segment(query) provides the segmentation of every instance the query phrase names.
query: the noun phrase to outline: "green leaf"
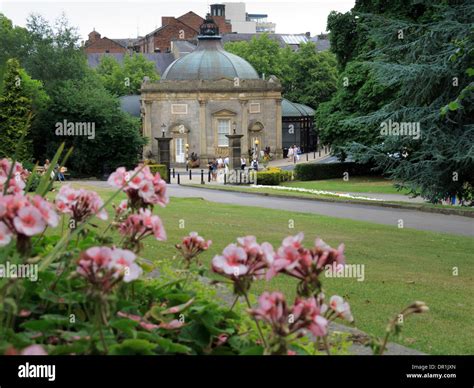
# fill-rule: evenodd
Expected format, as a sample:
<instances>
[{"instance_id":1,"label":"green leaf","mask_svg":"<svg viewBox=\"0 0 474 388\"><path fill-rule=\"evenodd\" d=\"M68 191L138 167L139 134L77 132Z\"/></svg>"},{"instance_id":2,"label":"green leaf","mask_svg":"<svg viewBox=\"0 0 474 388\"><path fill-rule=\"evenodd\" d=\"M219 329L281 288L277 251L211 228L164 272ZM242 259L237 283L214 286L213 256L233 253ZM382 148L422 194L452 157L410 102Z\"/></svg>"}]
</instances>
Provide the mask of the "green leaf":
<instances>
[{"instance_id":1,"label":"green leaf","mask_svg":"<svg viewBox=\"0 0 474 388\"><path fill-rule=\"evenodd\" d=\"M32 320L22 323L21 326L22 327L29 330L43 332L53 329L56 327L56 323L51 321L40 319L42 320Z\"/></svg>"},{"instance_id":2,"label":"green leaf","mask_svg":"<svg viewBox=\"0 0 474 388\"><path fill-rule=\"evenodd\" d=\"M134 330L137 326L138 324L139 323L130 319L125 318L123 319L119 319L109 322L109 324L111 327L121 331L130 336L134 336Z\"/></svg>"},{"instance_id":3,"label":"green leaf","mask_svg":"<svg viewBox=\"0 0 474 388\"><path fill-rule=\"evenodd\" d=\"M51 179L51 174L53 170L58 162L59 158L62 153L64 149L65 143L62 143L59 147L54 156L47 171L44 173L36 190L36 194L40 195L40 196L44 197L48 191L48 189L50 186L50 182L54 180Z\"/></svg>"},{"instance_id":4,"label":"green leaf","mask_svg":"<svg viewBox=\"0 0 474 388\"><path fill-rule=\"evenodd\" d=\"M245 348L241 351L240 355L263 355L264 351L263 347L259 346L253 346Z\"/></svg>"},{"instance_id":5,"label":"green leaf","mask_svg":"<svg viewBox=\"0 0 474 388\"><path fill-rule=\"evenodd\" d=\"M157 346L149 341L142 339L127 339L120 344L114 345L110 348L109 354L114 355L155 355L154 351Z\"/></svg>"},{"instance_id":6,"label":"green leaf","mask_svg":"<svg viewBox=\"0 0 474 388\"><path fill-rule=\"evenodd\" d=\"M460 105L458 101L453 101L448 104L448 107L451 112L452 111L458 110L460 107Z\"/></svg>"},{"instance_id":7,"label":"green leaf","mask_svg":"<svg viewBox=\"0 0 474 388\"><path fill-rule=\"evenodd\" d=\"M184 341L197 344L199 347L204 348L208 346L211 340L211 336L209 332L205 326L201 324L195 322L191 324L182 328L180 333L179 338Z\"/></svg>"},{"instance_id":8,"label":"green leaf","mask_svg":"<svg viewBox=\"0 0 474 388\"><path fill-rule=\"evenodd\" d=\"M187 354L191 353L192 349L184 345L176 343L168 339L161 337L157 337L156 341L161 348L167 353L178 353Z\"/></svg>"}]
</instances>

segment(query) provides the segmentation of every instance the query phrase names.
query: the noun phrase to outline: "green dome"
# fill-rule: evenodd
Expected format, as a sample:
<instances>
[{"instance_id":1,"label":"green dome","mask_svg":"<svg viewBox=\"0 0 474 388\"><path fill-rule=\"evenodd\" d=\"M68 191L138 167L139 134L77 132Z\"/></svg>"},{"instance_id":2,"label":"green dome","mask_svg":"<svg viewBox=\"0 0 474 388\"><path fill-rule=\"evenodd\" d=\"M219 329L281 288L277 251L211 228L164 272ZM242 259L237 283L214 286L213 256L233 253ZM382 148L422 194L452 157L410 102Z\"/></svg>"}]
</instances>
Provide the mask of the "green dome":
<instances>
[{"instance_id":1,"label":"green dome","mask_svg":"<svg viewBox=\"0 0 474 388\"><path fill-rule=\"evenodd\" d=\"M258 73L247 61L240 57L224 50L221 43L221 39L218 35L213 37L207 36L200 36L197 49L193 52L172 62L160 78L165 81L172 80L215 80L223 78L228 78L233 79L237 77L242 80L249 79L259 79Z\"/></svg>"},{"instance_id":2,"label":"green dome","mask_svg":"<svg viewBox=\"0 0 474 388\"><path fill-rule=\"evenodd\" d=\"M282 116L285 117L299 117L314 116L315 112L311 107L302 104L294 103L286 99L282 99Z\"/></svg>"}]
</instances>

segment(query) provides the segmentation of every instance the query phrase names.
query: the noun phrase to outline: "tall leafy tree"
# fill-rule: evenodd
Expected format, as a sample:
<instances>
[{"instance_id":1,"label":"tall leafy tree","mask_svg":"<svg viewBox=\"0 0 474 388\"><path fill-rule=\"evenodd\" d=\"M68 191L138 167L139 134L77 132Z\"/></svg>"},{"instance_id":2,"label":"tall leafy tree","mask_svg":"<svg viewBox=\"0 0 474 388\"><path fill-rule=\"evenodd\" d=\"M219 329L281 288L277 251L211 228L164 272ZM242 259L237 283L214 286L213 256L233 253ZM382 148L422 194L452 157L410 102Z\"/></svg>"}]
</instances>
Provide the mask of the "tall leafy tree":
<instances>
[{"instance_id":1,"label":"tall leafy tree","mask_svg":"<svg viewBox=\"0 0 474 388\"><path fill-rule=\"evenodd\" d=\"M107 91L94 72L90 71L87 76L80 80L70 80L62 82L59 87L51 93L52 102L48 110L44 111L41 117L41 125L42 131L35 134L38 157L42 160L52 154L63 141L66 145L74 147L74 151L68 162L68 166L72 171L90 176L100 177L105 174L120 166L132 167L138 162L142 146L146 144L146 140L141 136L139 120L121 111L118 99ZM75 129L68 130L68 125Z\"/></svg>"},{"instance_id":2,"label":"tall leafy tree","mask_svg":"<svg viewBox=\"0 0 474 388\"><path fill-rule=\"evenodd\" d=\"M96 70L107 90L118 96L134 94L139 94L141 85L143 81L144 77L148 77L151 81L155 81L159 80L159 76L155 69L154 63L141 54L134 53L134 54L125 56L121 66L114 57L106 55L103 56Z\"/></svg>"},{"instance_id":3,"label":"tall leafy tree","mask_svg":"<svg viewBox=\"0 0 474 388\"><path fill-rule=\"evenodd\" d=\"M289 47L281 48L278 43L265 33L258 37L254 37L248 42L230 42L225 45L226 50L244 58L255 68L260 75L276 75L282 83L284 96L293 101L309 105L315 108L322 102L328 100L336 90L337 75L336 60L334 54L327 52L317 52L315 44L311 42L301 45L300 49L295 52Z\"/></svg>"},{"instance_id":4,"label":"tall leafy tree","mask_svg":"<svg viewBox=\"0 0 474 388\"><path fill-rule=\"evenodd\" d=\"M88 69L86 57L80 47L79 41L80 36L76 28L71 26L64 15L57 19L52 25L41 16L32 14L27 21L27 29L29 36L29 51L27 56L20 59L23 65L30 75L35 79L41 80L44 84L47 91L54 89L61 82L65 80L78 80L84 78Z\"/></svg>"},{"instance_id":5,"label":"tall leafy tree","mask_svg":"<svg viewBox=\"0 0 474 388\"><path fill-rule=\"evenodd\" d=\"M311 42L301 45L299 50L291 55L289 70L291 75L290 80L286 82L285 97L291 100L308 105L314 108L318 107L320 103L329 100L336 90L338 74L336 66L337 64L334 54L327 51L317 52L315 44Z\"/></svg>"},{"instance_id":6,"label":"tall leafy tree","mask_svg":"<svg viewBox=\"0 0 474 388\"><path fill-rule=\"evenodd\" d=\"M331 36L343 42L352 34L352 43L345 48L343 43L335 48L340 65L346 71L342 74L355 89L344 90L343 79L339 84L339 89L331 102L320 107L318 117L325 137L334 139L357 159L363 161L372 161L385 173L401 182L404 187L435 202L452 194L464 199L471 199L474 182L474 132L472 108L473 36L474 5L468 1L446 0L437 3L421 0L380 1L358 1L351 13L343 18L351 18L356 27L348 29L342 24L335 23L333 14ZM387 134L380 130L390 122L408 126L412 125L419 126L421 137L401 133ZM359 96L368 91L374 103L363 106L341 98L346 95ZM350 71L357 61L369 72L365 83L357 79ZM344 131L336 131L339 125ZM344 103L338 106L338 99Z\"/></svg>"},{"instance_id":7,"label":"tall leafy tree","mask_svg":"<svg viewBox=\"0 0 474 388\"><path fill-rule=\"evenodd\" d=\"M33 109L33 102L29 95L28 91L25 87L19 63L16 59L9 59L6 63L6 68L4 76L4 86L0 100L0 158L16 156L18 160L27 160L31 158L30 151L29 142L26 137L29 131L30 125L30 121Z\"/></svg>"}]
</instances>

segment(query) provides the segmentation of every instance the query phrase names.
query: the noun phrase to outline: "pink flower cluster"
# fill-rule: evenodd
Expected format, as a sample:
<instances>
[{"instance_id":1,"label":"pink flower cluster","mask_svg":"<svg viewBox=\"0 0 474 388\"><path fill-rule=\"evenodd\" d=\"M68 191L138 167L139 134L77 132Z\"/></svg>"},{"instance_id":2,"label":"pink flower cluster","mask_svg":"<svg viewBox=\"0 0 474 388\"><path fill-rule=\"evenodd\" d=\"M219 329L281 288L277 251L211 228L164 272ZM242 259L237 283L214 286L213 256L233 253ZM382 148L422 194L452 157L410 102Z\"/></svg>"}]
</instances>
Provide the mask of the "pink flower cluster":
<instances>
[{"instance_id":1,"label":"pink flower cluster","mask_svg":"<svg viewBox=\"0 0 474 388\"><path fill-rule=\"evenodd\" d=\"M285 337L303 330L309 330L314 336L319 337L325 336L327 333L328 320L322 316L322 307L317 299L313 297L306 299L296 298L294 306L288 307L283 294L276 292L271 293L265 292L259 298L259 307L250 310L250 314L256 318L264 321L270 325L274 334L280 337Z\"/></svg>"},{"instance_id":2,"label":"pink flower cluster","mask_svg":"<svg viewBox=\"0 0 474 388\"><path fill-rule=\"evenodd\" d=\"M215 256L212 261L212 269L213 271L233 280L237 280L242 277L252 278L253 279L262 278L266 270L273 261L274 255L273 247L269 243L265 242L260 245L256 242L256 238L252 236L237 238L238 244L230 244L224 249L222 255Z\"/></svg>"},{"instance_id":3,"label":"pink flower cluster","mask_svg":"<svg viewBox=\"0 0 474 388\"><path fill-rule=\"evenodd\" d=\"M6 194L23 194L29 174L29 172L23 168L21 164L17 162L15 162L8 185L7 189ZM3 193L7 183L8 177L12 168L12 162L5 158L0 161L0 192Z\"/></svg>"},{"instance_id":4,"label":"pink flower cluster","mask_svg":"<svg viewBox=\"0 0 474 388\"><path fill-rule=\"evenodd\" d=\"M191 260L191 259L197 256L202 252L208 249L212 243L211 239L206 241L206 240L195 232L191 232L188 236L185 236L182 240L181 244L177 244L176 247L181 253L188 264Z\"/></svg>"},{"instance_id":5,"label":"pink flower cluster","mask_svg":"<svg viewBox=\"0 0 474 388\"><path fill-rule=\"evenodd\" d=\"M131 214L124 222L119 225L119 232L126 237L133 243L139 242L142 239L152 235L159 241L164 241L167 237L164 227L160 218L152 213L149 209L140 209L138 214Z\"/></svg>"},{"instance_id":6,"label":"pink flower cluster","mask_svg":"<svg viewBox=\"0 0 474 388\"><path fill-rule=\"evenodd\" d=\"M117 248L101 247L92 247L81 253L76 271L80 275L88 280L93 287L105 293L111 290L116 283L121 280L126 282L130 282L138 278L143 272L141 267L135 263L136 256L133 252Z\"/></svg>"},{"instance_id":7,"label":"pink flower cluster","mask_svg":"<svg viewBox=\"0 0 474 388\"><path fill-rule=\"evenodd\" d=\"M106 220L108 219L108 214L103 208L103 202L97 193L82 189L76 190L67 185L61 187L55 201L56 207L59 212L66 214L70 214L73 219L77 222L81 222L93 215L96 215L99 219Z\"/></svg>"},{"instance_id":8,"label":"pink flower cluster","mask_svg":"<svg viewBox=\"0 0 474 388\"><path fill-rule=\"evenodd\" d=\"M152 174L148 166L139 166L132 171L128 171L123 167L118 168L115 172L110 175L108 182L111 185L119 188L124 187L124 190L128 197L132 208L138 209L139 208L157 204L163 207L169 202L166 192L166 182L161 178L160 173Z\"/></svg>"},{"instance_id":9,"label":"pink flower cluster","mask_svg":"<svg viewBox=\"0 0 474 388\"><path fill-rule=\"evenodd\" d=\"M282 245L277 251L275 258L271 267L267 274L267 279L270 279L280 272L284 273L302 280L315 279L324 269L328 265L335 266L339 268L345 264L344 249L343 243L336 249L332 248L320 239L316 239L314 248L308 249L303 247L302 243L304 236L303 232L297 235L288 237L283 240Z\"/></svg>"},{"instance_id":10,"label":"pink flower cluster","mask_svg":"<svg viewBox=\"0 0 474 388\"><path fill-rule=\"evenodd\" d=\"M14 234L29 237L40 234L45 230L47 226L56 227L58 224L58 217L52 205L40 196L29 197L21 194L0 196L0 246L5 246L10 242Z\"/></svg>"}]
</instances>

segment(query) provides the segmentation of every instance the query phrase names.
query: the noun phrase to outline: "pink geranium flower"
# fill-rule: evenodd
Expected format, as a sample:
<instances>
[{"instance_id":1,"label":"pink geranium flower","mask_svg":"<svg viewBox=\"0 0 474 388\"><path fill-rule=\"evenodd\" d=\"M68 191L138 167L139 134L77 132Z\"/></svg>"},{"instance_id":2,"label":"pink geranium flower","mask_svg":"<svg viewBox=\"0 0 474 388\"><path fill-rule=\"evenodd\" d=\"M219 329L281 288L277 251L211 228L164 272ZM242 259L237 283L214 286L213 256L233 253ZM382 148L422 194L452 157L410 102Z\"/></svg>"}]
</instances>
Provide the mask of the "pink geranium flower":
<instances>
[{"instance_id":1,"label":"pink geranium flower","mask_svg":"<svg viewBox=\"0 0 474 388\"><path fill-rule=\"evenodd\" d=\"M329 308L335 313L337 317L341 318L349 322L353 322L354 321L349 304L348 302L344 301L345 300L341 297L337 295L333 295L330 299L329 304Z\"/></svg>"},{"instance_id":2,"label":"pink geranium flower","mask_svg":"<svg viewBox=\"0 0 474 388\"><path fill-rule=\"evenodd\" d=\"M11 172L12 162L5 158L0 160L0 192L3 193L11 170L10 179L8 182L7 194L23 194L27 179L30 173L22 167L21 163L15 162L15 163Z\"/></svg>"},{"instance_id":3,"label":"pink geranium flower","mask_svg":"<svg viewBox=\"0 0 474 388\"><path fill-rule=\"evenodd\" d=\"M234 279L245 276L250 276L254 278L261 278L264 274L265 270L273 261L274 251L270 243L257 244L255 236L248 236L236 239L240 245L231 244L226 247L221 255L216 255L212 261L212 268L214 272L218 273L230 278Z\"/></svg>"},{"instance_id":4,"label":"pink geranium flower","mask_svg":"<svg viewBox=\"0 0 474 388\"><path fill-rule=\"evenodd\" d=\"M136 256L133 252L126 250L116 248L112 250L111 255L111 260L109 264L110 267L117 270L117 275L123 276L123 281L128 283L139 278L143 272L142 268L135 263Z\"/></svg>"},{"instance_id":5,"label":"pink geranium flower","mask_svg":"<svg viewBox=\"0 0 474 388\"><path fill-rule=\"evenodd\" d=\"M9 244L12 238L12 233L6 225L5 223L1 222L0 223L0 246L5 246Z\"/></svg>"},{"instance_id":6,"label":"pink geranium flower","mask_svg":"<svg viewBox=\"0 0 474 388\"><path fill-rule=\"evenodd\" d=\"M117 248L101 247L92 247L81 253L76 271L81 276L85 278L89 283L92 289L105 293L109 292L121 280L128 282L135 280L141 275L142 271L140 267L135 263L136 256L133 252Z\"/></svg>"},{"instance_id":7,"label":"pink geranium flower","mask_svg":"<svg viewBox=\"0 0 474 388\"><path fill-rule=\"evenodd\" d=\"M42 356L47 355L47 353L41 345L38 345L34 344L36 345L31 345L25 348L21 351L21 355L28 356Z\"/></svg>"},{"instance_id":8,"label":"pink geranium flower","mask_svg":"<svg viewBox=\"0 0 474 388\"><path fill-rule=\"evenodd\" d=\"M159 205L163 207L168 204L169 200L166 194L166 182L161 178L160 173L152 174L148 166L138 166L134 171L127 171L122 167L117 169L114 173L111 174L108 180L109 184L115 187L123 188L128 197L130 207L136 210L150 206Z\"/></svg>"},{"instance_id":9,"label":"pink geranium flower","mask_svg":"<svg viewBox=\"0 0 474 388\"><path fill-rule=\"evenodd\" d=\"M327 335L328 320L322 316L322 308L318 300L313 297L308 299L296 298L294 305L289 308L282 293L276 292L271 293L265 292L259 298L257 307L249 310L250 314L257 319L266 322L272 328L272 336L270 344L270 348L274 354L287 354L287 340L292 336L304 335L305 330L311 332L314 337L322 337Z\"/></svg>"},{"instance_id":10,"label":"pink geranium flower","mask_svg":"<svg viewBox=\"0 0 474 388\"><path fill-rule=\"evenodd\" d=\"M206 241L206 240L195 232L191 232L188 236L185 236L182 240L181 244L177 244L176 247L181 253L186 262L186 265L189 267L191 260L196 257L201 253L209 248L212 243L211 239Z\"/></svg>"},{"instance_id":11,"label":"pink geranium flower","mask_svg":"<svg viewBox=\"0 0 474 388\"><path fill-rule=\"evenodd\" d=\"M51 204L39 196L31 197L20 194L0 196L0 245L5 245L9 243L13 235L17 235L17 250L21 253L27 255L30 250L30 237L44 232L47 226L56 227L58 223L58 217Z\"/></svg>"},{"instance_id":12,"label":"pink geranium flower","mask_svg":"<svg viewBox=\"0 0 474 388\"><path fill-rule=\"evenodd\" d=\"M307 249L302 245L303 233L297 235L288 237L283 240L282 245L277 251L275 258L267 274L267 280L269 280L277 274L282 273L295 277L301 281L298 288L298 293L301 295L309 296L320 292L320 285L319 276L326 266L330 265L334 265L339 268L345 264L344 249L343 243L335 250L318 238L315 242L313 249Z\"/></svg>"},{"instance_id":13,"label":"pink geranium flower","mask_svg":"<svg viewBox=\"0 0 474 388\"><path fill-rule=\"evenodd\" d=\"M32 206L27 206L20 209L17 214L15 218L13 219L13 223L17 232L26 236L31 236L42 233L46 227L46 223L40 211L36 208Z\"/></svg>"},{"instance_id":14,"label":"pink geranium flower","mask_svg":"<svg viewBox=\"0 0 474 388\"><path fill-rule=\"evenodd\" d=\"M119 232L127 238L127 244L137 250L140 248L141 240L149 236L153 236L160 241L165 241L167 238L166 232L161 220L157 215L153 215L149 209L140 209L138 214L130 214L125 221L119 224Z\"/></svg>"},{"instance_id":15,"label":"pink geranium flower","mask_svg":"<svg viewBox=\"0 0 474 388\"><path fill-rule=\"evenodd\" d=\"M77 222L81 222L93 215L97 216L99 219L106 220L108 219L108 215L103 206L103 202L99 195L95 192L82 189L76 190L67 185L61 187L55 201L57 210L62 213L66 214L70 214L73 219Z\"/></svg>"},{"instance_id":16,"label":"pink geranium flower","mask_svg":"<svg viewBox=\"0 0 474 388\"><path fill-rule=\"evenodd\" d=\"M239 295L245 294L249 289L252 281L263 277L267 268L270 266L274 258L274 254L273 247L268 243L258 244L254 236L248 236L237 239L239 245L235 244L230 244L223 250L222 255L215 256L212 261L212 270L216 273L220 274L228 278L234 282L234 292Z\"/></svg>"}]
</instances>

